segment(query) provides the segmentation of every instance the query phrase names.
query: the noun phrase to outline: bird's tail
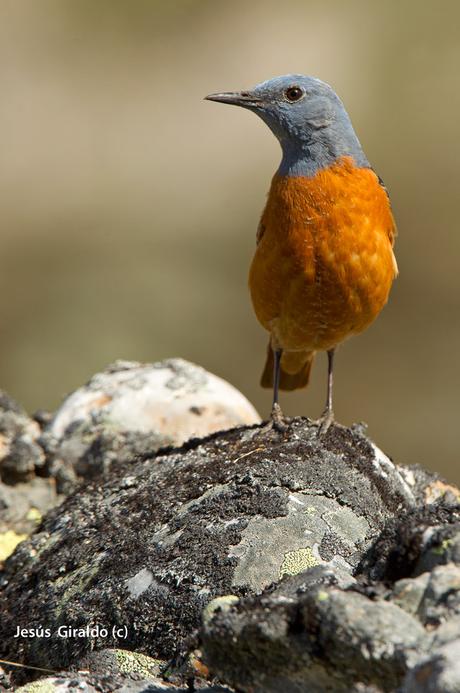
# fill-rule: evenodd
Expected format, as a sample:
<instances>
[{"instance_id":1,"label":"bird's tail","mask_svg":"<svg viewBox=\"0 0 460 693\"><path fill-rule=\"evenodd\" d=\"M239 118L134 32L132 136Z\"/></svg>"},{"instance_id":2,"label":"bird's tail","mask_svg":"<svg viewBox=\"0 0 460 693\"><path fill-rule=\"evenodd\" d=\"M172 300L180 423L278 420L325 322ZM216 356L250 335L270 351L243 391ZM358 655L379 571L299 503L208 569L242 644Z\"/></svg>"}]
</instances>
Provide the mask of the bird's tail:
<instances>
[{"instance_id":1,"label":"bird's tail","mask_svg":"<svg viewBox=\"0 0 460 693\"><path fill-rule=\"evenodd\" d=\"M300 389L306 387L308 383L315 352L311 351L284 351L282 354L280 368L280 381L279 386L281 390L291 390ZM274 358L273 351L269 342L266 362L261 381L261 386L265 388L272 388L273 384Z\"/></svg>"}]
</instances>

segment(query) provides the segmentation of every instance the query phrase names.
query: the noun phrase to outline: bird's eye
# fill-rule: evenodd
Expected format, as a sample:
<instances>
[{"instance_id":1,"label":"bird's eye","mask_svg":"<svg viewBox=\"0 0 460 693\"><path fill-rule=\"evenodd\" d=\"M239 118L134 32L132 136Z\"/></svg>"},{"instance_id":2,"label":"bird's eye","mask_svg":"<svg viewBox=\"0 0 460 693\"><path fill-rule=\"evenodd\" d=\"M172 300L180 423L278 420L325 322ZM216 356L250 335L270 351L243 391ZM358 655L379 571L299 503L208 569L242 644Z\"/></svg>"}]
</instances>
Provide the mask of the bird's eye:
<instances>
[{"instance_id":1,"label":"bird's eye","mask_svg":"<svg viewBox=\"0 0 460 693\"><path fill-rule=\"evenodd\" d=\"M303 90L300 87L296 86L292 86L288 88L287 88L285 92L285 96L290 102L294 102L299 100L304 94Z\"/></svg>"}]
</instances>

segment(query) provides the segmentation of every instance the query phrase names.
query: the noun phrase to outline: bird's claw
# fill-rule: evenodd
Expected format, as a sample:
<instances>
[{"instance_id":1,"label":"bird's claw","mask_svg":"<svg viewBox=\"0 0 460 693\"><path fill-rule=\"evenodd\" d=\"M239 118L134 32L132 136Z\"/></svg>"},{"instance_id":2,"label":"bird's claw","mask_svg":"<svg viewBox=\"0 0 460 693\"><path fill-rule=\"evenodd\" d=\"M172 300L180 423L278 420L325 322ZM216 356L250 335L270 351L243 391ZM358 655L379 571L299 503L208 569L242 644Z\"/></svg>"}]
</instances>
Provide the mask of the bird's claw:
<instances>
[{"instance_id":1,"label":"bird's claw","mask_svg":"<svg viewBox=\"0 0 460 693\"><path fill-rule=\"evenodd\" d=\"M318 436L324 436L328 430L335 420L333 410L326 408L319 419L316 422L318 426Z\"/></svg>"},{"instance_id":2,"label":"bird's claw","mask_svg":"<svg viewBox=\"0 0 460 693\"><path fill-rule=\"evenodd\" d=\"M289 427L285 421L283 415L282 411L279 404L273 405L270 417L266 423L262 427L257 430L259 435L267 433L271 431L275 431L279 433L285 433Z\"/></svg>"},{"instance_id":3,"label":"bird's claw","mask_svg":"<svg viewBox=\"0 0 460 693\"><path fill-rule=\"evenodd\" d=\"M285 432L288 428L287 424L285 423L282 411L278 403L274 403L272 408L271 415L271 424L274 429L280 432Z\"/></svg>"}]
</instances>

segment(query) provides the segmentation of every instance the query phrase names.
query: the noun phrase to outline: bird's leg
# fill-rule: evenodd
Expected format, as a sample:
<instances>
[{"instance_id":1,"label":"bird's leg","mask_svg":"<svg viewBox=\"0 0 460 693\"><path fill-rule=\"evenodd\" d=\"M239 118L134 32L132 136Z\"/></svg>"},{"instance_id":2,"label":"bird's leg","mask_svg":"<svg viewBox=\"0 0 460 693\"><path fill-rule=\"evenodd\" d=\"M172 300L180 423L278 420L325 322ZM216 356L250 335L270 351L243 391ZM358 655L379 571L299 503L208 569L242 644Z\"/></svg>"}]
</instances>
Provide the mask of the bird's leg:
<instances>
[{"instance_id":1,"label":"bird's leg","mask_svg":"<svg viewBox=\"0 0 460 693\"><path fill-rule=\"evenodd\" d=\"M282 349L277 349L273 348L274 358L273 392L273 401L271 415L271 420L275 428L279 430L284 430L285 428L282 411L278 402L279 394L280 366L281 357L282 353Z\"/></svg>"},{"instance_id":2,"label":"bird's leg","mask_svg":"<svg viewBox=\"0 0 460 693\"><path fill-rule=\"evenodd\" d=\"M327 351L328 359L328 370L327 393L326 406L318 422L319 424L319 434L322 435L327 432L327 431L334 420L333 405L333 370L335 349L333 348Z\"/></svg>"}]
</instances>

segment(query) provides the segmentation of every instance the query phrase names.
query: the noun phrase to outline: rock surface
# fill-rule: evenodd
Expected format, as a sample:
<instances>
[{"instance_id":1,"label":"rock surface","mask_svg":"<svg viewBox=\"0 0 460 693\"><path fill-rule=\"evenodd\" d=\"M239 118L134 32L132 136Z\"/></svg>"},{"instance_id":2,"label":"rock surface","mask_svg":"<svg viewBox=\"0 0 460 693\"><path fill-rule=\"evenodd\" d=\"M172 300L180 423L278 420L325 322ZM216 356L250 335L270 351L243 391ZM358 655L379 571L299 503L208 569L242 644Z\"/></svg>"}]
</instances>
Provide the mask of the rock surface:
<instances>
[{"instance_id":1,"label":"rock surface","mask_svg":"<svg viewBox=\"0 0 460 693\"><path fill-rule=\"evenodd\" d=\"M204 614L201 636L202 656L211 673L242 691L262 693L349 691L358 686L372 686L381 691L453 693L460 690L460 563L457 548L460 539L459 506L439 505L433 507L409 511L408 517L392 520L374 544L349 581L332 566L319 566L267 590L260 596L250 596L229 602L222 598L213 602ZM377 573L385 580L377 582L369 576ZM429 570L420 574L420 565L431 566ZM401 577L395 583L389 575ZM404 535L406 541L394 541Z\"/></svg>"},{"instance_id":2,"label":"rock surface","mask_svg":"<svg viewBox=\"0 0 460 693\"><path fill-rule=\"evenodd\" d=\"M357 590L355 584L341 589L332 569L322 566L312 581L310 572L302 574L303 581L296 580L294 593L289 580L259 597L246 598L226 609L221 609L203 623L202 636L204 660L214 674L243 691L283 693L287 690L320 693L324 691L349 691L358 683L373 684L386 691L395 690L409 668L428 647L428 639L422 625L414 618L392 603L384 600L374 601Z\"/></svg>"},{"instance_id":3,"label":"rock surface","mask_svg":"<svg viewBox=\"0 0 460 693\"><path fill-rule=\"evenodd\" d=\"M52 676L27 684L16 689L16 693L190 693L190 687L170 685L158 678L143 679L130 677L74 672L65 672L56 676ZM233 693L229 688L204 684L204 685L194 689L194 693Z\"/></svg>"},{"instance_id":4,"label":"rock surface","mask_svg":"<svg viewBox=\"0 0 460 693\"><path fill-rule=\"evenodd\" d=\"M75 693L82 691L89 693L114 693L118 691L122 693L153 693L157 691L168 691L172 693L189 693L189 687L176 686L168 683L161 677L161 673L166 667L167 663L138 653L120 649L107 649L96 652L92 652L76 664L71 671L56 673L19 687L16 691L23 693ZM231 693L230 689L218 686L214 687L203 681L203 685L194 690L212 693ZM13 685L6 674L2 679L2 671L0 668L0 691L13 691Z\"/></svg>"},{"instance_id":5,"label":"rock surface","mask_svg":"<svg viewBox=\"0 0 460 693\"><path fill-rule=\"evenodd\" d=\"M49 509L59 504L81 481L109 473L113 461L131 460L138 455L169 445L177 445L194 436L202 436L215 431L245 423L255 423L260 420L257 413L245 397L229 384L199 367L181 359L170 359L159 363L147 364L119 361L93 377L87 385L77 390L68 397L54 415L41 412L32 420L22 408L7 395L0 391L0 564L11 554L15 547L33 531Z\"/></svg>"},{"instance_id":6,"label":"rock surface","mask_svg":"<svg viewBox=\"0 0 460 693\"><path fill-rule=\"evenodd\" d=\"M113 460L129 460L137 455L171 445L179 445L192 437L202 437L213 432L244 424L252 424L260 421L260 417L246 398L226 381L185 360L177 358L151 364L123 361L118 361L92 377L90 381L67 397L45 429L42 441L45 445L53 476L57 477L61 490L68 492L78 479L92 477L108 471Z\"/></svg>"},{"instance_id":7,"label":"rock surface","mask_svg":"<svg viewBox=\"0 0 460 693\"><path fill-rule=\"evenodd\" d=\"M435 650L410 671L405 680L401 689L401 693L458 693L460 690L460 636L457 639ZM460 635L460 628L457 633Z\"/></svg>"},{"instance_id":8,"label":"rock surface","mask_svg":"<svg viewBox=\"0 0 460 693\"><path fill-rule=\"evenodd\" d=\"M4 392L0 390L0 479L6 483L14 483L28 480L34 477L37 468L43 467L45 460L44 452L39 443L38 439L41 432L38 423L32 420L20 406Z\"/></svg>"},{"instance_id":9,"label":"rock surface","mask_svg":"<svg viewBox=\"0 0 460 693\"><path fill-rule=\"evenodd\" d=\"M368 579L391 582L405 578L419 576L437 566L451 562L460 563L460 505L450 503L447 497L446 502L427 506L421 505L406 514L403 519L396 517L388 523L378 539L363 556L359 569Z\"/></svg>"},{"instance_id":10,"label":"rock surface","mask_svg":"<svg viewBox=\"0 0 460 693\"><path fill-rule=\"evenodd\" d=\"M335 425L321 438L316 424L304 419L289 420L284 431L258 424L257 413L234 389L199 368L178 359L151 365L117 363L68 398L54 417L40 416L34 422L7 396L0 399L0 563L19 544L0 572L0 658L57 671L27 685L21 693L77 692L121 693L187 692L195 681L195 691L254 693L346 692L451 693L460 690L460 511L458 490L423 469L397 467L356 427L349 429ZM4 665L0 673L0 690L14 690L37 673ZM254 423L173 447L189 437L244 421ZM36 527L34 535L21 542Z\"/></svg>"},{"instance_id":11,"label":"rock surface","mask_svg":"<svg viewBox=\"0 0 460 693\"><path fill-rule=\"evenodd\" d=\"M390 519L399 512L410 512L420 491L410 488L399 471L360 431L335 426L321 439L316 425L296 418L284 433L258 426L240 428L186 444L183 448L113 466L109 479L85 485L45 518L38 532L19 546L5 568L0 608L4 616L0 625L0 656L48 668L65 667L92 649L121 646L167 660L174 655L179 644L199 626L201 609L215 596L256 594L282 577L325 562L348 575L356 568L362 555ZM58 627L84 628L88 625L108 628L106 634L94 631L86 637L60 637ZM12 638L17 628L50 628L50 637Z\"/></svg>"},{"instance_id":12,"label":"rock surface","mask_svg":"<svg viewBox=\"0 0 460 693\"><path fill-rule=\"evenodd\" d=\"M54 480L42 478L45 468L45 454L40 442L41 429L38 423L29 417L21 407L4 392L0 390L0 565L11 554L18 543L34 530L42 516L47 510L58 502Z\"/></svg>"}]
</instances>

